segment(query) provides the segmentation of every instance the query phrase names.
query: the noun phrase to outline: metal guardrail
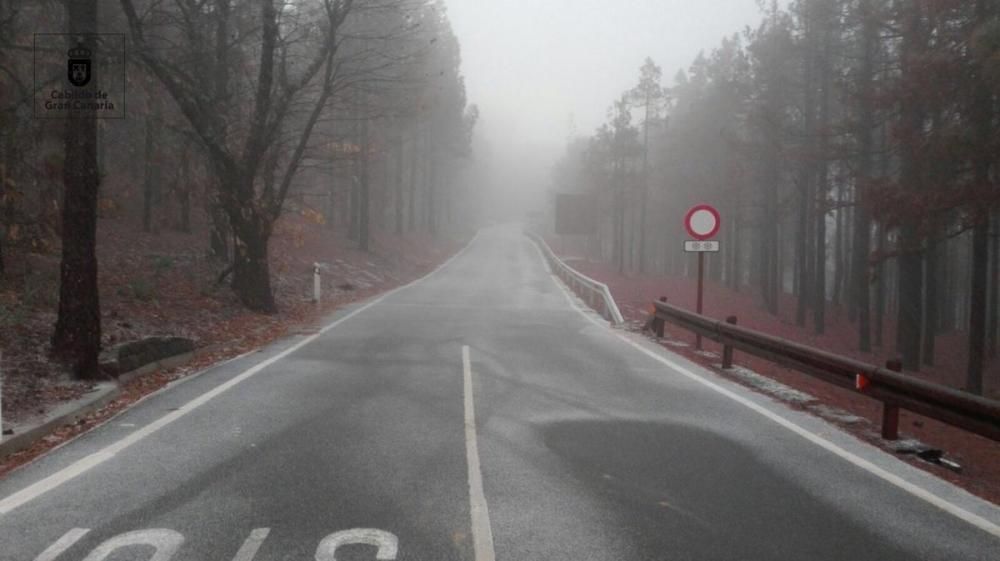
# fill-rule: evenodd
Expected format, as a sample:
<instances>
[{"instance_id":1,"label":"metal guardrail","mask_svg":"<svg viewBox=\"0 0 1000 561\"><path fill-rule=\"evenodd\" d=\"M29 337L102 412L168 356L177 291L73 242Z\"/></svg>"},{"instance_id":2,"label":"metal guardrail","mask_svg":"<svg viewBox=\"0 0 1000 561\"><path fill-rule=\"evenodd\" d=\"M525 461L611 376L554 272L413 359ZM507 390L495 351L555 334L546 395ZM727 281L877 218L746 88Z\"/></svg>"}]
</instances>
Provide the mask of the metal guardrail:
<instances>
[{"instance_id":1,"label":"metal guardrail","mask_svg":"<svg viewBox=\"0 0 1000 561\"><path fill-rule=\"evenodd\" d=\"M615 325L622 325L625 321L612 296L608 286L582 274L569 266L558 257L541 237L530 232L524 233L537 244L553 270L574 292L587 302L589 306L598 311L606 319Z\"/></svg>"},{"instance_id":2,"label":"metal guardrail","mask_svg":"<svg viewBox=\"0 0 1000 561\"><path fill-rule=\"evenodd\" d=\"M732 368L732 351L736 349L797 370L838 386L856 391L883 403L882 436L890 440L898 439L898 421L900 408L908 410L996 441L1000 441L1000 402L992 400L901 374L899 360L890 360L885 367L880 367L736 325L736 316L730 316L724 321L714 319L668 304L664 298L654 303L655 311L653 328L661 338L666 321L723 344L723 368Z\"/></svg>"}]
</instances>

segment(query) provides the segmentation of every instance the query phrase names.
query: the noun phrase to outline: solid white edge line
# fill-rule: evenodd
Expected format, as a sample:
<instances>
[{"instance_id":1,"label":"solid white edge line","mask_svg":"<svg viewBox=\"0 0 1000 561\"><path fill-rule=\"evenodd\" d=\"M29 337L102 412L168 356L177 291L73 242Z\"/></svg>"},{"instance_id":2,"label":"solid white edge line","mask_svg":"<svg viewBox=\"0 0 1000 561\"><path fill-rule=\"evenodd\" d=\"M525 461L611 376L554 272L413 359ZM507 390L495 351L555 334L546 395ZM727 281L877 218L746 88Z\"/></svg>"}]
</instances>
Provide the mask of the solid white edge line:
<instances>
[{"instance_id":1,"label":"solid white edge line","mask_svg":"<svg viewBox=\"0 0 1000 561\"><path fill-rule=\"evenodd\" d=\"M464 398L464 424L465 430L471 522L474 550L475 561L495 561L495 552L487 502L484 493L478 447L469 346L465 345L462 348Z\"/></svg>"},{"instance_id":2,"label":"solid white edge line","mask_svg":"<svg viewBox=\"0 0 1000 561\"><path fill-rule=\"evenodd\" d=\"M4 515L16 508L69 481L108 460L121 451L153 434L228 390L316 340L327 332L396 293L432 277L469 249L478 238L478 231L465 247L426 275L407 284L393 289L327 325L317 332L276 355L257 364L224 383L188 402L176 410L162 417L116 442L92 454L80 459L66 467L0 500L0 515Z\"/></svg>"},{"instance_id":3,"label":"solid white edge line","mask_svg":"<svg viewBox=\"0 0 1000 561\"><path fill-rule=\"evenodd\" d=\"M872 474L942 510L1000 539L1000 526L974 513L970 512L907 480L894 474L773 412L764 407L717 384L671 360L638 344L619 332L612 330L608 324L597 320L577 305L570 296L560 279L550 272L550 276L557 285L571 306L586 319L597 326L607 329L618 339L680 374L709 388L741 404L858 467ZM545 260L537 244L532 242L544 264Z\"/></svg>"}]
</instances>

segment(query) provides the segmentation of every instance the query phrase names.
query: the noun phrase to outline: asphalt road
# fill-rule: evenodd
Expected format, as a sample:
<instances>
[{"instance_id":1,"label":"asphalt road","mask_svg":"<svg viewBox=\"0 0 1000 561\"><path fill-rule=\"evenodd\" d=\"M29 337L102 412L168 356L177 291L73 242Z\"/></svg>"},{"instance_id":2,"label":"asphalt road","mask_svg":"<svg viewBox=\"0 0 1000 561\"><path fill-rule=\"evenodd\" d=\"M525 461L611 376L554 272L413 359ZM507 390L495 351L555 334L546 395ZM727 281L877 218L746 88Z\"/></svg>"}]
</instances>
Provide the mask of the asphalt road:
<instances>
[{"instance_id":1,"label":"asphalt road","mask_svg":"<svg viewBox=\"0 0 1000 561\"><path fill-rule=\"evenodd\" d=\"M534 245L512 227L485 229L465 251L429 277L379 299L339 312L323 332L300 335L217 367L151 397L115 419L0 481L0 561L335 561L390 559L425 561L464 560L915 560L1000 559L1000 515L996 508L857 441L833 427L729 383L637 337L607 327L592 314L582 312L549 273Z\"/></svg>"}]
</instances>

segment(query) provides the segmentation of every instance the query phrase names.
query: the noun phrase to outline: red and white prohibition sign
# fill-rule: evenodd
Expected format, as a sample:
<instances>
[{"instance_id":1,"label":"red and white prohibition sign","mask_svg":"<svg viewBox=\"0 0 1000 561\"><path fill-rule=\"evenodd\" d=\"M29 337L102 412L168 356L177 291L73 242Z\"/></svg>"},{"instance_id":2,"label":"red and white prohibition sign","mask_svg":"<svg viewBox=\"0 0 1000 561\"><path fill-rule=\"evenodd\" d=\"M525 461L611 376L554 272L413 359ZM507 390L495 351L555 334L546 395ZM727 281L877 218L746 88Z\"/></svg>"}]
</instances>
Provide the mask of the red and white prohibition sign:
<instances>
[{"instance_id":1,"label":"red and white prohibition sign","mask_svg":"<svg viewBox=\"0 0 1000 561\"><path fill-rule=\"evenodd\" d=\"M689 235L695 239L700 241L709 239L715 236L718 232L721 226L721 218L719 213L713 206L706 204L700 204L689 209L684 218L684 225Z\"/></svg>"}]
</instances>

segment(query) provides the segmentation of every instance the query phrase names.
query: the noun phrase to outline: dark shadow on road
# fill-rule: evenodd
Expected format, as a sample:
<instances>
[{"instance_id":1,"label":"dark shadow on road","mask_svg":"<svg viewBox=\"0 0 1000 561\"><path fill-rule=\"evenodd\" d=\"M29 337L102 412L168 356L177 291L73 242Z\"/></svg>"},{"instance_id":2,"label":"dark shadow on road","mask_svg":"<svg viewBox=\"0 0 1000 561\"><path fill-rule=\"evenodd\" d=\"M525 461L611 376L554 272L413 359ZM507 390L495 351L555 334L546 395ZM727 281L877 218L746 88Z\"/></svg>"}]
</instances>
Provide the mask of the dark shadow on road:
<instances>
[{"instance_id":1,"label":"dark shadow on road","mask_svg":"<svg viewBox=\"0 0 1000 561\"><path fill-rule=\"evenodd\" d=\"M562 421L536 426L546 446L565 461L571 473L598 497L615 504L615 510L625 513L643 559L743 559L804 561L809 560L905 560L915 558L844 515L838 505L824 503L775 470L740 443L703 429L677 424L602 419Z\"/></svg>"}]
</instances>

